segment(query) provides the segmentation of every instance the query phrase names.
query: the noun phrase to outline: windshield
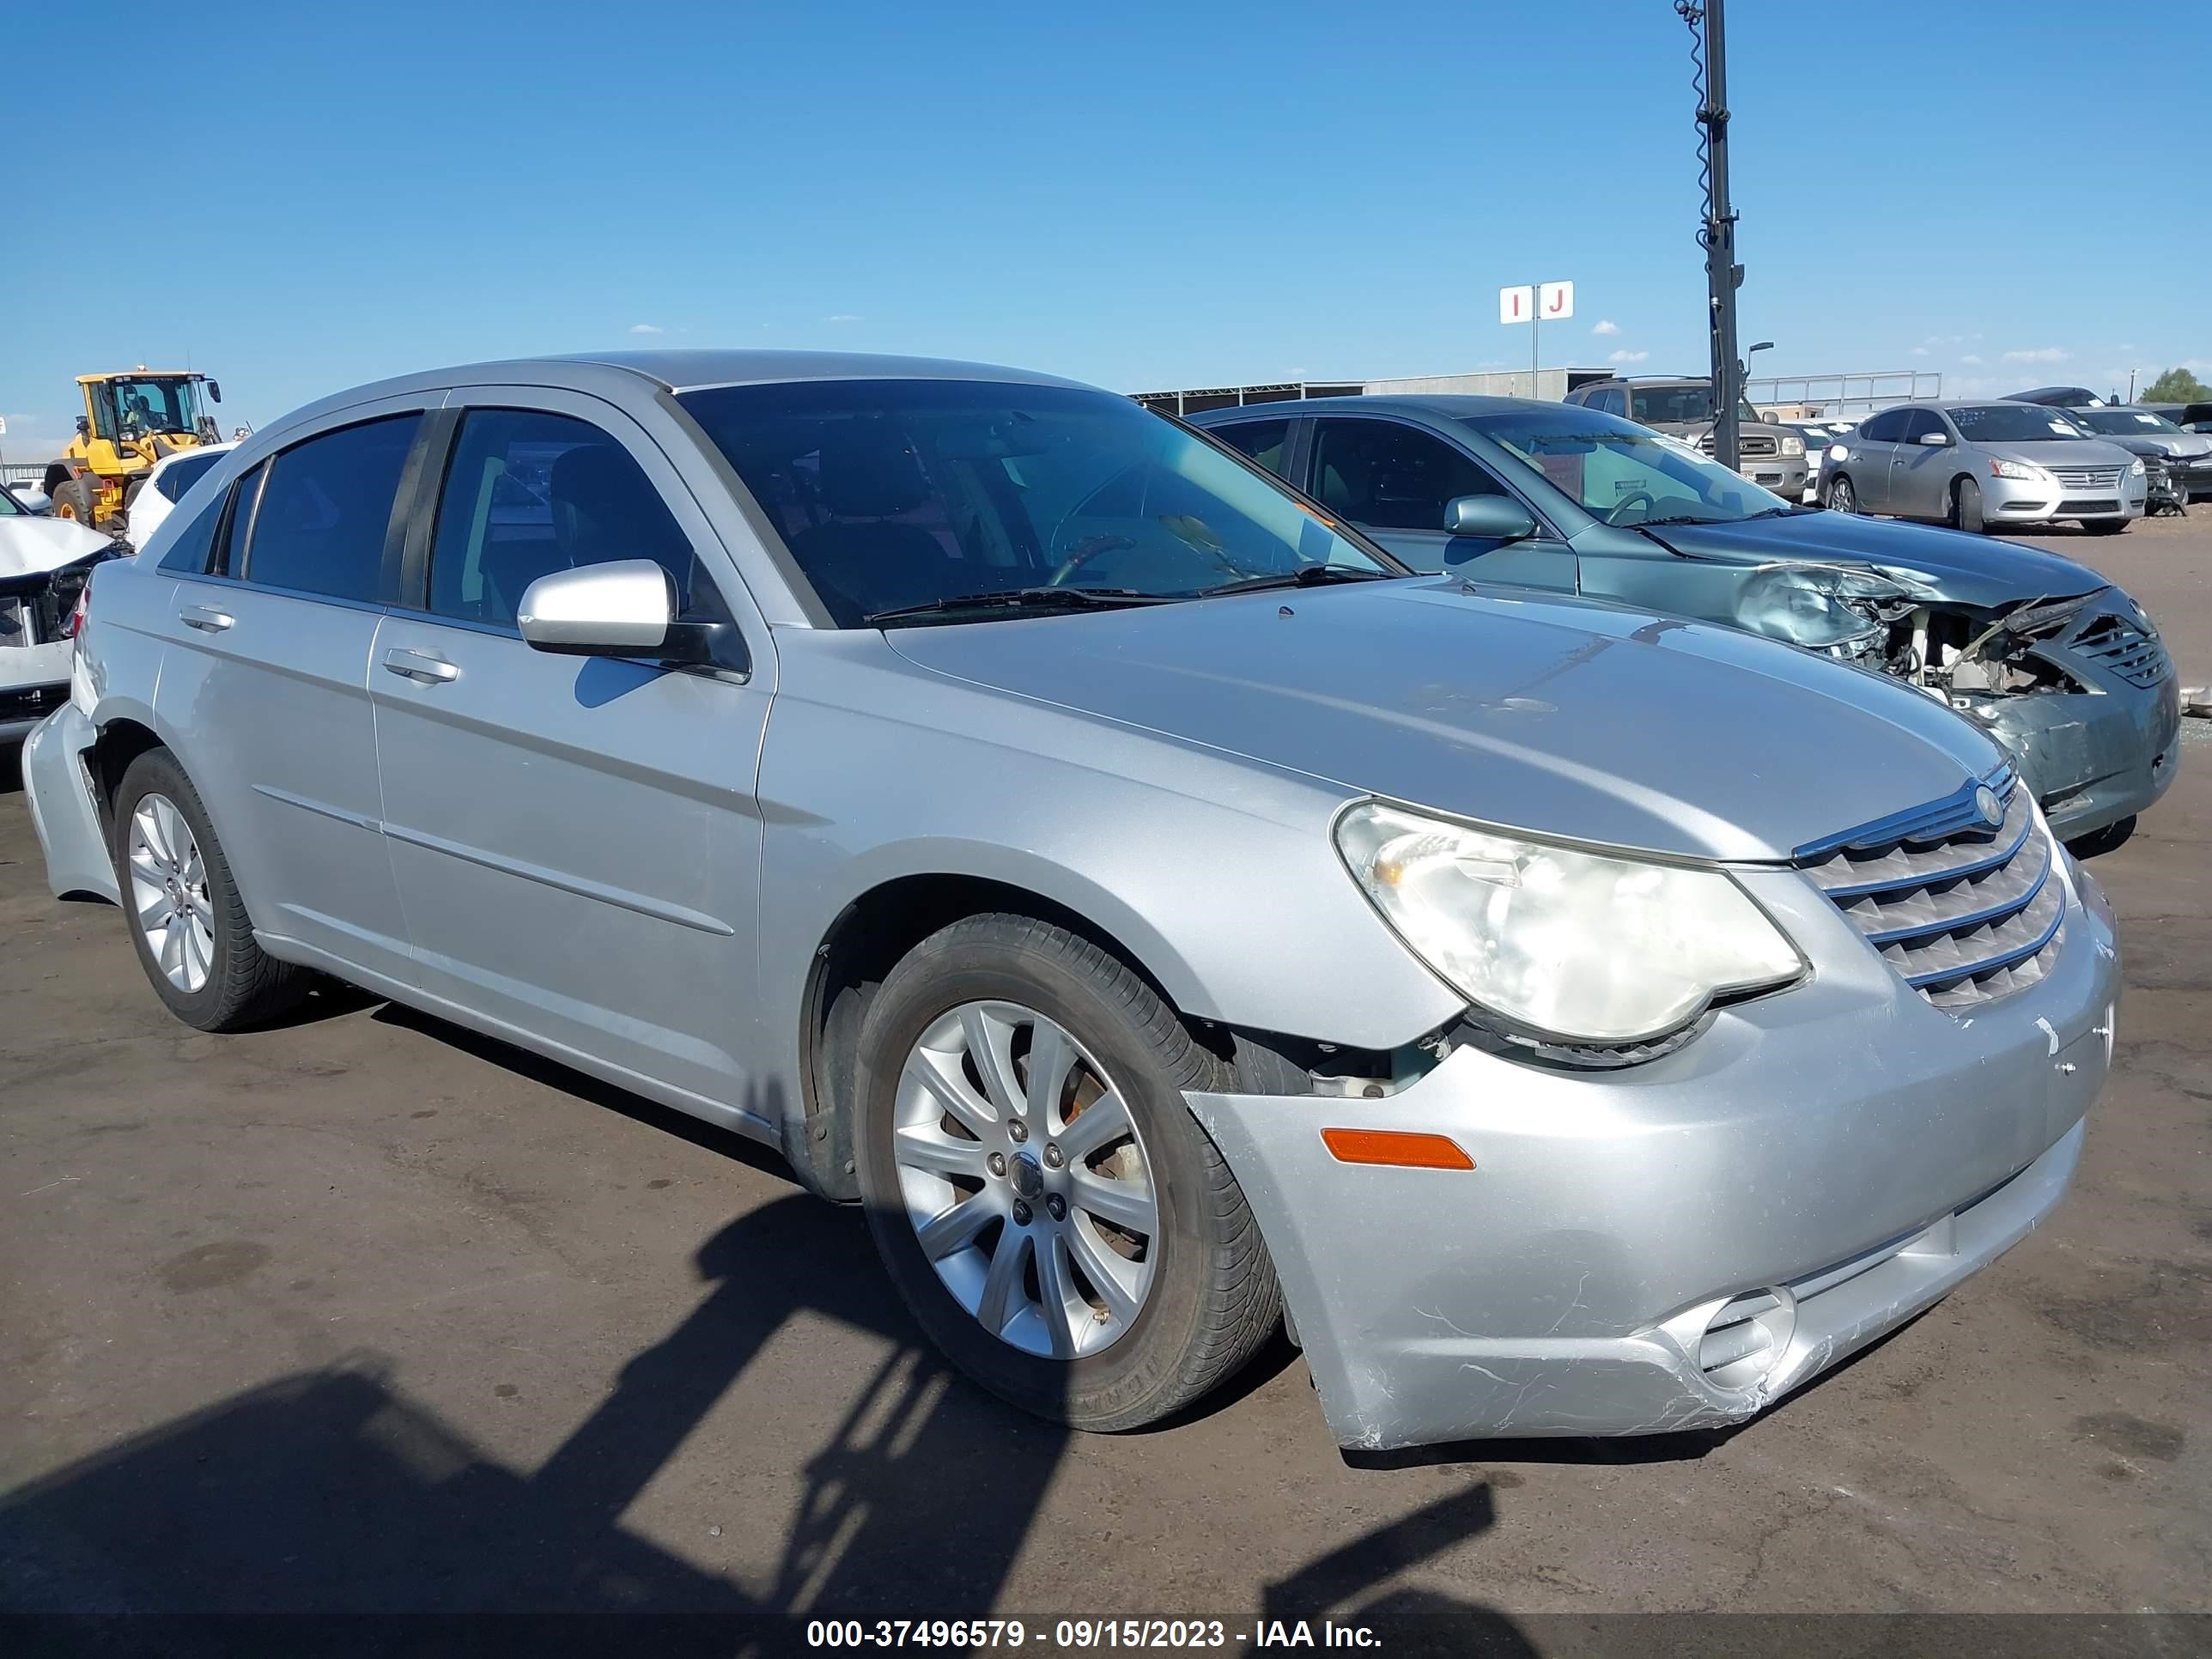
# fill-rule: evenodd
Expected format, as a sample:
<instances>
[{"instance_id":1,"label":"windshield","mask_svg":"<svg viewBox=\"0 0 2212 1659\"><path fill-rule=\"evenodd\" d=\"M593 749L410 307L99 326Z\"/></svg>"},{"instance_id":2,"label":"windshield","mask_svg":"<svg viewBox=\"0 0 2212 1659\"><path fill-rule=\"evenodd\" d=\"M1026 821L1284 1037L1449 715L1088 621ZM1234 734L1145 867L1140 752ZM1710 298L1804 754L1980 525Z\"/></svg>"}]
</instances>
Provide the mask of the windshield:
<instances>
[{"instance_id":1,"label":"windshield","mask_svg":"<svg viewBox=\"0 0 2212 1659\"><path fill-rule=\"evenodd\" d=\"M1631 409L1636 421L1649 425L1709 422L1716 417L1717 406L1710 386L1696 384L1675 386L1637 387L1631 389ZM1738 421L1743 423L1757 423L1759 417L1747 402L1739 401Z\"/></svg>"},{"instance_id":2,"label":"windshield","mask_svg":"<svg viewBox=\"0 0 2212 1659\"><path fill-rule=\"evenodd\" d=\"M2095 433L2118 435L2136 434L2146 431L2179 434L2179 427L2159 415L2146 410L2109 409L2071 410L2071 419Z\"/></svg>"},{"instance_id":3,"label":"windshield","mask_svg":"<svg viewBox=\"0 0 2212 1659\"><path fill-rule=\"evenodd\" d=\"M141 379L125 378L109 382L101 401L114 410L119 432L125 435L167 432L189 432L196 430L201 413L197 383L187 378L162 377Z\"/></svg>"},{"instance_id":4,"label":"windshield","mask_svg":"<svg viewBox=\"0 0 2212 1659\"><path fill-rule=\"evenodd\" d=\"M838 625L851 629L883 612L958 599L1051 589L1129 599L1186 598L1233 582L1334 568L1349 575L1400 574L1264 474L1124 398L1087 389L1008 383L893 380L820 381L720 388L680 397L766 513ZM1003 605L912 620L969 620L1030 613Z\"/></svg>"},{"instance_id":5,"label":"windshield","mask_svg":"<svg viewBox=\"0 0 2212 1659\"><path fill-rule=\"evenodd\" d=\"M1544 480L1607 523L1626 526L1663 522L1729 522L1791 510L1784 501L1682 446L1613 416L1563 405L1555 410L1533 408L1466 419L1468 428L1493 441L1541 475Z\"/></svg>"},{"instance_id":6,"label":"windshield","mask_svg":"<svg viewBox=\"0 0 2212 1659\"><path fill-rule=\"evenodd\" d=\"M1946 411L1966 442L2027 442L2078 439L2087 435L2069 413L2050 407L2014 403L1955 407Z\"/></svg>"}]
</instances>

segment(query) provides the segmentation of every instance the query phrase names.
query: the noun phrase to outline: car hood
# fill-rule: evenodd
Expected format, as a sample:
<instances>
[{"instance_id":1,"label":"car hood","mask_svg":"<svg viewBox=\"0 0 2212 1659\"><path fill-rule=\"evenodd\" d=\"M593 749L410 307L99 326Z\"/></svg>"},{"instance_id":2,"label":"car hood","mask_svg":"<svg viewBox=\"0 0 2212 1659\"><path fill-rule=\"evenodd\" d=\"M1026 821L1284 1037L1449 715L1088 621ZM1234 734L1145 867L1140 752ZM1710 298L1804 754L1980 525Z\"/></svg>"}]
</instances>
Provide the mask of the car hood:
<instances>
[{"instance_id":1,"label":"car hood","mask_svg":"<svg viewBox=\"0 0 2212 1659\"><path fill-rule=\"evenodd\" d=\"M2133 454L2194 459L2212 453L2212 436L2185 433L2154 433L2147 431L2140 434L2108 434L2101 441L2126 449Z\"/></svg>"},{"instance_id":2,"label":"car hood","mask_svg":"<svg viewBox=\"0 0 2212 1659\"><path fill-rule=\"evenodd\" d=\"M2134 457L2116 444L2101 438L2094 440L2053 440L2049 441L1985 442L1968 446L1985 455L2025 462L2040 467L2090 467L2127 466Z\"/></svg>"},{"instance_id":3,"label":"car hood","mask_svg":"<svg viewBox=\"0 0 2212 1659\"><path fill-rule=\"evenodd\" d=\"M2108 585L2099 574L2059 554L1939 527L1878 520L1830 511L1807 511L1735 523L1666 526L1648 533L1672 550L1685 555L1752 563L1790 560L1876 568L1911 576L1943 599L1976 608L1991 609L2023 600L2083 595Z\"/></svg>"},{"instance_id":4,"label":"car hood","mask_svg":"<svg viewBox=\"0 0 2212 1659\"><path fill-rule=\"evenodd\" d=\"M1455 581L1411 579L1060 617L892 629L884 636L908 661L969 682L1108 719L1377 795L1525 831L1663 853L1739 860L1778 860L1806 843L1951 794L2002 758L1982 734L1926 694L1740 632L1589 601L1468 590Z\"/></svg>"},{"instance_id":5,"label":"car hood","mask_svg":"<svg viewBox=\"0 0 2212 1659\"><path fill-rule=\"evenodd\" d=\"M70 520L27 516L0 519L0 580L48 572L101 552L112 545L110 538Z\"/></svg>"}]
</instances>

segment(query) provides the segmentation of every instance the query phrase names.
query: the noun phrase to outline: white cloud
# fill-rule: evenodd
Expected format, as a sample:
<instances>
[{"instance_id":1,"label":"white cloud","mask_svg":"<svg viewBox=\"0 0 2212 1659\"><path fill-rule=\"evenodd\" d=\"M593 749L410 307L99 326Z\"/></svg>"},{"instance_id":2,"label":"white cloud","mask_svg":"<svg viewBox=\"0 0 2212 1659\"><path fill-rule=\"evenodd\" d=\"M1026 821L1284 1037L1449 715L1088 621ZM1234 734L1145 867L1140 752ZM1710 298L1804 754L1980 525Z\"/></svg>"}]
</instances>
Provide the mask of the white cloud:
<instances>
[{"instance_id":1,"label":"white cloud","mask_svg":"<svg viewBox=\"0 0 2212 1659\"><path fill-rule=\"evenodd\" d=\"M660 326L641 322L630 326L628 331L634 335L657 335L665 331Z\"/></svg>"},{"instance_id":2,"label":"white cloud","mask_svg":"<svg viewBox=\"0 0 2212 1659\"><path fill-rule=\"evenodd\" d=\"M1929 349L1923 346L1916 346L1911 349L1910 355L1916 357L1925 357L1930 355Z\"/></svg>"},{"instance_id":3,"label":"white cloud","mask_svg":"<svg viewBox=\"0 0 2212 1659\"><path fill-rule=\"evenodd\" d=\"M2132 355L2137 352L2139 349L2136 344L2122 343L2114 349L2121 355Z\"/></svg>"},{"instance_id":4,"label":"white cloud","mask_svg":"<svg viewBox=\"0 0 2212 1659\"><path fill-rule=\"evenodd\" d=\"M1976 355L1969 354L1960 357L1960 361L1963 365L1978 367L1984 363L1984 359Z\"/></svg>"},{"instance_id":5,"label":"white cloud","mask_svg":"<svg viewBox=\"0 0 2212 1659\"><path fill-rule=\"evenodd\" d=\"M2212 360L2193 358L2183 361L2175 366L2192 374L2212 373Z\"/></svg>"},{"instance_id":6,"label":"white cloud","mask_svg":"<svg viewBox=\"0 0 2212 1659\"><path fill-rule=\"evenodd\" d=\"M1601 319L1592 327L1591 333L1595 336L1615 336L1620 331L1619 325L1611 319Z\"/></svg>"},{"instance_id":7,"label":"white cloud","mask_svg":"<svg viewBox=\"0 0 2212 1659\"><path fill-rule=\"evenodd\" d=\"M1984 338L1980 332L1929 335L1922 343L1929 347L1954 346L1978 342Z\"/></svg>"},{"instance_id":8,"label":"white cloud","mask_svg":"<svg viewBox=\"0 0 2212 1659\"><path fill-rule=\"evenodd\" d=\"M1633 363L1646 361L1651 354L1647 350L1638 350L1617 349L1609 354L1608 361L1620 363Z\"/></svg>"},{"instance_id":9,"label":"white cloud","mask_svg":"<svg viewBox=\"0 0 2212 1659\"><path fill-rule=\"evenodd\" d=\"M2003 360L2009 362L2054 363L2065 361L2069 354L2056 346L2041 348L2009 350L2002 354Z\"/></svg>"},{"instance_id":10,"label":"white cloud","mask_svg":"<svg viewBox=\"0 0 2212 1659\"><path fill-rule=\"evenodd\" d=\"M849 313L835 313L822 319L826 323L835 325L848 325L860 322L865 319L860 315Z\"/></svg>"}]
</instances>

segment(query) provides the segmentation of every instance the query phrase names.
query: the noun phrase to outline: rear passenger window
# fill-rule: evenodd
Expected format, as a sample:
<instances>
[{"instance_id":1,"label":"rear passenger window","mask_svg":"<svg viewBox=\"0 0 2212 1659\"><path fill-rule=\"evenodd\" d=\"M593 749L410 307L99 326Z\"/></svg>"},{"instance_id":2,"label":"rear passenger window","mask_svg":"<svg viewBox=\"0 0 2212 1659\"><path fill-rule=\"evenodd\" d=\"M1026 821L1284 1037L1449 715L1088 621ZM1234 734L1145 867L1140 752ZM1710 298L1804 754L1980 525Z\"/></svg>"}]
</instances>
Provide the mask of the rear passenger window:
<instances>
[{"instance_id":1,"label":"rear passenger window","mask_svg":"<svg viewBox=\"0 0 2212 1659\"><path fill-rule=\"evenodd\" d=\"M224 494L220 493L180 528L158 567L166 573L191 575L202 575L208 572L216 531L226 505Z\"/></svg>"},{"instance_id":2,"label":"rear passenger window","mask_svg":"<svg viewBox=\"0 0 2212 1659\"><path fill-rule=\"evenodd\" d=\"M606 562L644 558L663 564L675 580L681 610L717 604L710 582L698 571L690 542L638 463L611 434L581 419L544 411L482 409L465 416L444 482L431 555L429 608L436 615L501 628L514 628L521 595L533 580L556 571Z\"/></svg>"},{"instance_id":3,"label":"rear passenger window","mask_svg":"<svg viewBox=\"0 0 2212 1659\"><path fill-rule=\"evenodd\" d=\"M192 485L218 461L225 452L216 452L210 454L185 457L173 461L164 470L155 486L160 494L173 503L179 501Z\"/></svg>"},{"instance_id":4,"label":"rear passenger window","mask_svg":"<svg viewBox=\"0 0 2212 1659\"><path fill-rule=\"evenodd\" d=\"M1286 420L1240 423L1216 429L1215 436L1278 476L1285 475L1287 459L1285 452L1291 423Z\"/></svg>"},{"instance_id":5,"label":"rear passenger window","mask_svg":"<svg viewBox=\"0 0 2212 1659\"><path fill-rule=\"evenodd\" d=\"M270 463L246 550L244 579L256 584L343 599L373 602L381 596L384 555L402 472L422 418L410 414L365 422L312 438L277 454Z\"/></svg>"}]
</instances>

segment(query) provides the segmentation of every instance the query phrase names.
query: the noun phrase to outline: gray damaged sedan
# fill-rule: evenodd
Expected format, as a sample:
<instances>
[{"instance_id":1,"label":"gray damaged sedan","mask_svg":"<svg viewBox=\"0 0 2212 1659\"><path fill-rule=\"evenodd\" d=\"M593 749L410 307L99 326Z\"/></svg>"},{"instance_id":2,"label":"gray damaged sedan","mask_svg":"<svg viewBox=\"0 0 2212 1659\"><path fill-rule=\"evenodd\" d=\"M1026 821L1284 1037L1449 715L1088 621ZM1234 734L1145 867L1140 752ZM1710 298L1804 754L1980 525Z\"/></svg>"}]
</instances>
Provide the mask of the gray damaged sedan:
<instances>
[{"instance_id":1,"label":"gray damaged sedan","mask_svg":"<svg viewBox=\"0 0 2212 1659\"><path fill-rule=\"evenodd\" d=\"M2006 750L2057 831L2083 857L2112 850L2172 784L2179 765L2180 708L2176 672L2152 619L2131 597L2079 562L2031 547L1841 513L1802 510L1653 432L1599 410L1528 400L1446 395L1323 398L1205 411L1193 421L1314 495L1415 568L1607 599L1747 629L1885 674L1923 690L1983 725Z\"/></svg>"},{"instance_id":2,"label":"gray damaged sedan","mask_svg":"<svg viewBox=\"0 0 2212 1659\"><path fill-rule=\"evenodd\" d=\"M1926 696L1765 640L1620 607L1419 576L1231 451L1102 391L994 368L875 358L704 353L495 364L387 381L325 400L252 436L192 489L137 558L100 567L81 615L69 702L33 733L24 769L52 890L116 900L155 992L189 1024L223 1031L272 1018L325 974L514 1043L781 1149L809 1188L859 1206L920 1325L979 1382L1033 1412L1090 1431L1136 1426L1201 1399L1287 1320L1341 1443L1374 1448L1475 1435L1632 1433L1741 1420L1941 1297L2049 1216L2069 1183L2110 1060L2119 975L2112 914L1986 735Z\"/></svg>"}]
</instances>

